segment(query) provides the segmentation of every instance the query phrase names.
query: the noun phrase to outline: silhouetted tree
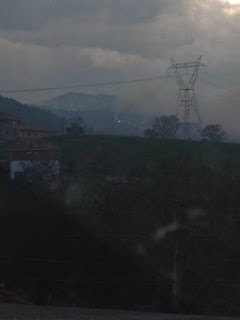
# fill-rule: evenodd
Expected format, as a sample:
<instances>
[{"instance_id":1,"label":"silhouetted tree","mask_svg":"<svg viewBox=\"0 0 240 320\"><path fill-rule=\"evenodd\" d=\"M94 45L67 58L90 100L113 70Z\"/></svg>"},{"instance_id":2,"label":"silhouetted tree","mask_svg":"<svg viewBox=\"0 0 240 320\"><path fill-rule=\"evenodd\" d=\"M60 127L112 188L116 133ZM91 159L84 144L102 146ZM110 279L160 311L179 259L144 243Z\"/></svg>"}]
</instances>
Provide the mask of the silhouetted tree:
<instances>
[{"instance_id":1,"label":"silhouetted tree","mask_svg":"<svg viewBox=\"0 0 240 320\"><path fill-rule=\"evenodd\" d=\"M67 128L67 134L70 135L77 136L85 134L85 130L80 124L76 123L72 123L70 126L70 127Z\"/></svg>"},{"instance_id":2,"label":"silhouetted tree","mask_svg":"<svg viewBox=\"0 0 240 320\"><path fill-rule=\"evenodd\" d=\"M144 131L144 136L150 138L157 138L158 137L157 132L156 133L153 129L149 129L149 128L145 130Z\"/></svg>"},{"instance_id":3,"label":"silhouetted tree","mask_svg":"<svg viewBox=\"0 0 240 320\"><path fill-rule=\"evenodd\" d=\"M226 136L226 132L223 127L223 125L219 124L212 124L205 126L205 127L202 132L202 134L203 138L209 140L213 142L218 142L223 140Z\"/></svg>"},{"instance_id":4,"label":"silhouetted tree","mask_svg":"<svg viewBox=\"0 0 240 320\"><path fill-rule=\"evenodd\" d=\"M144 131L144 135L147 137L156 138L166 139L175 137L178 129L179 127L179 119L174 115L163 115L159 117L156 117L154 121L151 129L148 129Z\"/></svg>"}]
</instances>

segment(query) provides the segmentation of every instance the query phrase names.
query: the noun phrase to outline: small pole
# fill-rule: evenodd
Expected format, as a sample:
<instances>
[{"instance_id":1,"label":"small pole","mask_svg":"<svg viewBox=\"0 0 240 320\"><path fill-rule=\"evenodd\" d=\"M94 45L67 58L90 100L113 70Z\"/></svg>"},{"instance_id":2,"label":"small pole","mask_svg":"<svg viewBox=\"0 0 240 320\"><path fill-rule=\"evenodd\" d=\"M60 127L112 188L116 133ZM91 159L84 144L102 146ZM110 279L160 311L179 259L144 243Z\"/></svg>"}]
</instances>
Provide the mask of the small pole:
<instances>
[{"instance_id":1,"label":"small pole","mask_svg":"<svg viewBox=\"0 0 240 320\"><path fill-rule=\"evenodd\" d=\"M182 237L183 231L182 226L183 228L184 212L183 207L181 204L180 209L181 210L176 210L175 218L176 228L174 235L174 245L173 266L173 271L172 276L173 274L172 283L172 307L174 312L177 313L181 313L182 311Z\"/></svg>"}]
</instances>

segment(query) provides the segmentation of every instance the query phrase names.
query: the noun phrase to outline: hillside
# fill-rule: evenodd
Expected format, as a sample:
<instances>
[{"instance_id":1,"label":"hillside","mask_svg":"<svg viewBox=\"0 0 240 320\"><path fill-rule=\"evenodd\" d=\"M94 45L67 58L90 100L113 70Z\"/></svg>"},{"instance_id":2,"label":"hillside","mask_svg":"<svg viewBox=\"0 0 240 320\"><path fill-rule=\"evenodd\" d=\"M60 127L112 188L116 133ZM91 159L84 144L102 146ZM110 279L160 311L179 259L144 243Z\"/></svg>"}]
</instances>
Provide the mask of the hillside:
<instances>
[{"instance_id":1,"label":"hillside","mask_svg":"<svg viewBox=\"0 0 240 320\"><path fill-rule=\"evenodd\" d=\"M144 113L124 111L119 110L117 106L117 97L110 95L105 95L101 94L97 95L90 94L76 93L71 92L54 98L43 103L44 108L53 112L57 115L65 118L71 121L80 117L84 119L87 127L98 133L116 135L142 135L143 130L150 124L150 116Z\"/></svg>"},{"instance_id":2,"label":"hillside","mask_svg":"<svg viewBox=\"0 0 240 320\"><path fill-rule=\"evenodd\" d=\"M71 92L66 94L56 97L43 103L43 105L50 107L50 108L63 116L68 117L73 117L79 112L92 111L102 109L113 109L116 101L116 97L111 95L105 95L103 94L95 95Z\"/></svg>"},{"instance_id":3,"label":"hillside","mask_svg":"<svg viewBox=\"0 0 240 320\"><path fill-rule=\"evenodd\" d=\"M73 121L79 118L83 118L88 128L92 128L94 132L99 131L110 134L114 132L114 128L116 125L114 117L115 115L114 108L114 104L116 99L114 96L106 95L95 95L76 93L67 93L69 94L62 95L45 102L43 105L45 109L55 113L57 115L65 118L71 121Z\"/></svg>"},{"instance_id":4,"label":"hillside","mask_svg":"<svg viewBox=\"0 0 240 320\"><path fill-rule=\"evenodd\" d=\"M230 163L240 163L240 144L226 143L214 143L179 140L150 140L145 138L137 137L107 136L84 136L80 137L59 137L55 139L62 150L62 160L72 160L77 161L82 164L82 170L85 171L89 168L89 173L92 169L99 173L116 174L122 174L129 169L138 165L144 164L148 166L153 166L158 163L165 157L171 156L188 157L202 161L212 166L221 168Z\"/></svg>"},{"instance_id":5,"label":"hillside","mask_svg":"<svg viewBox=\"0 0 240 320\"><path fill-rule=\"evenodd\" d=\"M44 127L52 130L58 132L56 133L61 133L65 125L65 120L62 118L47 110L42 109L34 106L23 104L13 99L7 98L0 95L0 112L6 112L11 114L21 119L23 123L27 125L38 126Z\"/></svg>"}]
</instances>

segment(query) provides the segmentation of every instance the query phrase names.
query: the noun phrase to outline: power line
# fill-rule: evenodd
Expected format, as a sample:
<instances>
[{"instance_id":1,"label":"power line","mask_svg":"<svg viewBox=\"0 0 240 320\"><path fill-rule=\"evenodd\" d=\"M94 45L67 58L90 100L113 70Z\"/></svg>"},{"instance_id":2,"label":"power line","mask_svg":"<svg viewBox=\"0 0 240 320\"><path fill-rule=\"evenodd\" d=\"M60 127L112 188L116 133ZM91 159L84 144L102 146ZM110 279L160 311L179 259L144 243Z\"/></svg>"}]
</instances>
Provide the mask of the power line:
<instances>
[{"instance_id":1,"label":"power line","mask_svg":"<svg viewBox=\"0 0 240 320\"><path fill-rule=\"evenodd\" d=\"M128 80L107 82L97 83L81 84L72 86L56 87L35 88L27 89L6 90L0 91L0 95L1 94L18 93L31 92L50 91L59 90L69 89L84 88L97 87L114 85L118 85L125 84L142 82L160 80L160 79L164 79L166 77L162 77L158 76L159 77L142 78L138 79Z\"/></svg>"}]
</instances>

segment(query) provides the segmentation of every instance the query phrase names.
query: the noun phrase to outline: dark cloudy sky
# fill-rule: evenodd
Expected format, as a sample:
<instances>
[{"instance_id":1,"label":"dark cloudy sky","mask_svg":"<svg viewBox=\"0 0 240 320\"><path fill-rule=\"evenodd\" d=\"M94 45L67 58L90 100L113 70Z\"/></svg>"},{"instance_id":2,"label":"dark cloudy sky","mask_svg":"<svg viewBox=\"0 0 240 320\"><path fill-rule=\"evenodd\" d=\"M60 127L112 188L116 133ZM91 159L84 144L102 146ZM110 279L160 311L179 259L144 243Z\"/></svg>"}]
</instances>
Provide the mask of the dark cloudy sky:
<instances>
[{"instance_id":1,"label":"dark cloudy sky","mask_svg":"<svg viewBox=\"0 0 240 320\"><path fill-rule=\"evenodd\" d=\"M194 60L201 54L208 69L208 74L203 70L200 76L197 89L199 103L204 122L222 122L228 130L240 136L239 120L240 112L240 16L240 5L232 5L226 0L40 0L0 0L0 49L1 54L0 71L1 90L55 86L73 85L83 83L130 79L153 76L166 76L166 70L173 56L177 61ZM157 82L96 89L90 91L119 94L121 102L125 105L158 113L173 113L175 109L177 88L172 77ZM37 102L65 92L12 95L22 101L32 101Z\"/></svg>"}]
</instances>

